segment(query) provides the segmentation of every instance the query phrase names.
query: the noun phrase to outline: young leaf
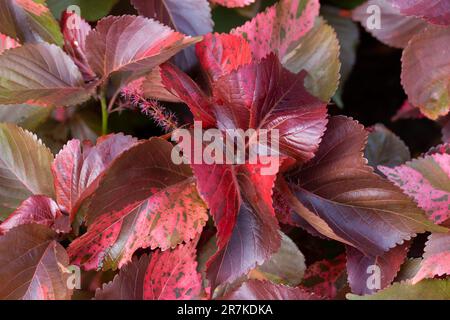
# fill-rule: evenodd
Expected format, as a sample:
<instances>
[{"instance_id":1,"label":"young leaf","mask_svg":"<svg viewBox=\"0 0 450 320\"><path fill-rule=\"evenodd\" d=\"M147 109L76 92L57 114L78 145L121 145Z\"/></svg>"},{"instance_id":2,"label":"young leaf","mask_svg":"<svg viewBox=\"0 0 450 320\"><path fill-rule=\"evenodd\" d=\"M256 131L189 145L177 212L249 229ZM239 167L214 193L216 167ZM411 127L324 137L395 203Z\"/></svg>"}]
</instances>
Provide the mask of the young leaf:
<instances>
[{"instance_id":1,"label":"young leaf","mask_svg":"<svg viewBox=\"0 0 450 320\"><path fill-rule=\"evenodd\" d=\"M13 39L7 36L0 33L0 54L1 54L6 50L14 48L20 46L20 44Z\"/></svg>"},{"instance_id":2,"label":"young leaf","mask_svg":"<svg viewBox=\"0 0 450 320\"><path fill-rule=\"evenodd\" d=\"M295 288L287 286L274 284L267 281L249 280L225 297L224 300L318 300L322 299L313 293L311 293L300 287Z\"/></svg>"},{"instance_id":3,"label":"young leaf","mask_svg":"<svg viewBox=\"0 0 450 320\"><path fill-rule=\"evenodd\" d=\"M450 275L450 234L439 234L435 233L435 234L430 235L425 247L425 252L419 269L417 273L412 280L412 284L416 284L420 281L426 278L432 278L436 276Z\"/></svg>"},{"instance_id":4,"label":"young leaf","mask_svg":"<svg viewBox=\"0 0 450 320\"><path fill-rule=\"evenodd\" d=\"M137 139L121 134L116 134L103 137L97 140L97 146L91 146L90 143L82 143L78 140L73 140L69 141L56 157L52 165L52 172L54 177L56 197L58 203L61 208L70 215L71 221L74 219L76 213L82 202L92 194L98 186L99 178L102 173L107 169L113 160L136 143Z\"/></svg>"},{"instance_id":5,"label":"young leaf","mask_svg":"<svg viewBox=\"0 0 450 320\"><path fill-rule=\"evenodd\" d=\"M207 219L206 209L196 190L188 165L175 165L171 159L172 144L156 137L147 141L137 144L125 152L114 161L101 179L93 197L87 213L88 231L81 237L72 242L68 249L69 255L74 263L81 265L87 270L98 269L115 269L127 263L137 249L149 247L153 249L158 247L165 250L192 239L200 233Z\"/></svg>"},{"instance_id":6,"label":"young leaf","mask_svg":"<svg viewBox=\"0 0 450 320\"><path fill-rule=\"evenodd\" d=\"M252 4L256 0L211 0L212 3L219 4L219 5L231 8L242 7Z\"/></svg>"},{"instance_id":7,"label":"young leaf","mask_svg":"<svg viewBox=\"0 0 450 320\"><path fill-rule=\"evenodd\" d=\"M449 206L450 206L450 153L434 153L436 154L427 155L421 158L415 159L403 165L394 168L378 167L387 177L391 181L402 189L408 195L413 198L417 203L426 213L431 220L438 224L450 218Z\"/></svg>"},{"instance_id":8,"label":"young leaf","mask_svg":"<svg viewBox=\"0 0 450 320\"><path fill-rule=\"evenodd\" d=\"M140 15L153 19L157 19L162 23L181 33L191 36L200 36L212 32L214 24L211 17L211 9L207 0L186 0L182 1L172 0L158 0L154 1L140 0L132 0L131 2ZM189 70L197 63L197 59L195 55L194 48L187 48L175 57L175 64L184 70Z\"/></svg>"},{"instance_id":9,"label":"young leaf","mask_svg":"<svg viewBox=\"0 0 450 320\"><path fill-rule=\"evenodd\" d=\"M347 278L345 261L345 255L341 255L331 260L321 260L309 265L305 272L301 287L302 287L315 294L321 297L325 297L329 299L334 299L347 284Z\"/></svg>"},{"instance_id":10,"label":"young leaf","mask_svg":"<svg viewBox=\"0 0 450 320\"><path fill-rule=\"evenodd\" d=\"M364 154L370 166L374 168L376 172L379 172L377 168L380 164L381 166L394 167L400 165L411 159L410 151L403 141L397 136L383 125L381 124L377 124L371 128Z\"/></svg>"},{"instance_id":11,"label":"young leaf","mask_svg":"<svg viewBox=\"0 0 450 320\"><path fill-rule=\"evenodd\" d=\"M342 116L332 118L315 158L302 167L288 175L292 191L310 214L315 215L327 223L335 233L367 255L378 256L415 235L427 231L446 231L429 221L421 210L406 196L399 189L377 175L367 165L362 153L367 137L364 127L352 120Z\"/></svg>"},{"instance_id":12,"label":"young leaf","mask_svg":"<svg viewBox=\"0 0 450 320\"><path fill-rule=\"evenodd\" d=\"M131 16L110 16L99 21L95 30L89 33L86 40L87 59L94 72L104 81L111 77L120 85L124 85L152 70L153 68L166 61L183 49L198 41L197 38L186 37L182 34L175 31L155 21L143 17Z\"/></svg>"},{"instance_id":13,"label":"young leaf","mask_svg":"<svg viewBox=\"0 0 450 320\"><path fill-rule=\"evenodd\" d=\"M351 294L347 294L347 299L352 300L446 300L450 299L450 280L424 280L414 285L407 282L396 283L391 286L372 295L359 296Z\"/></svg>"},{"instance_id":14,"label":"young leaf","mask_svg":"<svg viewBox=\"0 0 450 320\"><path fill-rule=\"evenodd\" d=\"M436 119L440 116L445 115L449 112L450 104L450 82L449 78L450 70L450 27L430 26L420 33L413 37L403 52L402 61L402 84L408 96L410 103L419 108L421 112L431 119Z\"/></svg>"},{"instance_id":15,"label":"young leaf","mask_svg":"<svg viewBox=\"0 0 450 320\"><path fill-rule=\"evenodd\" d=\"M315 19L319 12L319 0L283 0L278 3L266 9L266 11L257 15L254 19L239 27L231 31L231 34L235 34L242 35L250 44L254 58L258 60L262 59L270 53L275 52L281 59L285 56L290 46L304 35L313 27Z\"/></svg>"},{"instance_id":16,"label":"young leaf","mask_svg":"<svg viewBox=\"0 0 450 320\"><path fill-rule=\"evenodd\" d=\"M324 101L329 101L336 91L338 87L340 75L339 72L341 65L339 58L340 45L335 31L321 18L317 18L312 29L307 32L299 41L295 42L295 48L291 50L283 57L282 62L285 68L294 73L298 73L303 70L307 70L308 74L305 80L305 86L310 93Z\"/></svg>"},{"instance_id":17,"label":"young leaf","mask_svg":"<svg viewBox=\"0 0 450 320\"><path fill-rule=\"evenodd\" d=\"M414 16L419 17L431 23L441 25L450 25L450 3L445 0L389 0L394 6L400 9L400 11L403 15Z\"/></svg>"},{"instance_id":18,"label":"young leaf","mask_svg":"<svg viewBox=\"0 0 450 320\"><path fill-rule=\"evenodd\" d=\"M415 35L421 32L428 24L424 21L415 17L407 16L403 15L398 8L393 6L389 1L381 0L370 0L355 9L352 14L353 19L360 22L363 27L376 38L387 45L398 48L405 48L408 44L409 40ZM373 11L368 10L374 6L377 6L380 10L382 27L378 28L373 26Z\"/></svg>"},{"instance_id":19,"label":"young leaf","mask_svg":"<svg viewBox=\"0 0 450 320\"><path fill-rule=\"evenodd\" d=\"M368 256L365 255L353 247L347 246L347 266L348 280L353 293L361 295L373 293L380 289L383 289L390 285L395 278L400 269L401 265L405 262L410 244L406 243L392 249L383 255L378 257ZM380 287L377 288L378 283L373 283L370 277L375 277L376 275L380 275ZM374 266L378 268L380 269L374 269Z\"/></svg>"},{"instance_id":20,"label":"young leaf","mask_svg":"<svg viewBox=\"0 0 450 320\"><path fill-rule=\"evenodd\" d=\"M29 44L9 50L0 55L0 104L36 103L62 106L79 104L87 100L92 92L84 86L84 81L78 69L71 59L58 46L42 43L38 44Z\"/></svg>"},{"instance_id":21,"label":"young leaf","mask_svg":"<svg viewBox=\"0 0 450 320\"><path fill-rule=\"evenodd\" d=\"M66 253L63 247L55 241L56 233L44 226L38 225L24 225L13 229L4 235L0 237L0 299L5 300L61 300L70 299L72 293L67 284L68 274L65 269L70 264Z\"/></svg>"},{"instance_id":22,"label":"young leaf","mask_svg":"<svg viewBox=\"0 0 450 320\"><path fill-rule=\"evenodd\" d=\"M139 258L133 258L132 262L124 266L113 281L103 286L102 290L97 290L95 297L98 300L186 300L195 299L201 291L201 276L197 273L196 266L197 266L195 245L196 241L193 241L185 245L180 245L175 249L162 252L158 250L148 255L144 255Z\"/></svg>"},{"instance_id":23,"label":"young leaf","mask_svg":"<svg viewBox=\"0 0 450 320\"><path fill-rule=\"evenodd\" d=\"M32 195L46 195L51 197L54 195L53 184L53 178L51 174L50 167L53 160L53 156L49 150L31 133L11 124L0 124L0 214L0 220L4 219L20 205L25 200Z\"/></svg>"},{"instance_id":24,"label":"young leaf","mask_svg":"<svg viewBox=\"0 0 450 320\"><path fill-rule=\"evenodd\" d=\"M30 42L34 43L43 41L61 46L63 42L63 38L58 24L47 7L45 0L5 0L0 2L0 12L2 12L2 19L0 23L0 32L5 34L23 43Z\"/></svg>"},{"instance_id":25,"label":"young leaf","mask_svg":"<svg viewBox=\"0 0 450 320\"><path fill-rule=\"evenodd\" d=\"M70 228L68 217L64 216L61 212L57 204L51 198L37 195L39 196L32 196L23 202L16 211L9 216L4 222L0 224L0 235L5 233L18 226L28 224L38 224L46 226L58 232L68 232Z\"/></svg>"}]
</instances>

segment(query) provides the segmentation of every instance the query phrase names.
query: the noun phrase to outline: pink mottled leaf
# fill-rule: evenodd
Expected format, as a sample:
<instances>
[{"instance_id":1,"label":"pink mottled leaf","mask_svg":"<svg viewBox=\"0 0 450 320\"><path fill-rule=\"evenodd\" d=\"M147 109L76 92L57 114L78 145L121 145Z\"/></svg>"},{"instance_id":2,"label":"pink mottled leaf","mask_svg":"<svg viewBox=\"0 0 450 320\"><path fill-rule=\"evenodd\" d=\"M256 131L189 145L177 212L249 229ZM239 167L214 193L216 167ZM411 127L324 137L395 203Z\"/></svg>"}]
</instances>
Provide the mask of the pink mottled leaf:
<instances>
[{"instance_id":1,"label":"pink mottled leaf","mask_svg":"<svg viewBox=\"0 0 450 320\"><path fill-rule=\"evenodd\" d=\"M97 291L95 297L98 300L187 300L196 299L201 290L201 277L195 268L197 267L195 246L196 240L184 245L179 245L176 249L163 252L158 250L148 255L144 255L139 258L133 258L132 262L123 267L113 281L103 286L103 288Z\"/></svg>"},{"instance_id":2,"label":"pink mottled leaf","mask_svg":"<svg viewBox=\"0 0 450 320\"><path fill-rule=\"evenodd\" d=\"M1 54L6 50L14 48L20 46L20 44L14 40L14 39L0 33L0 54Z\"/></svg>"},{"instance_id":3,"label":"pink mottled leaf","mask_svg":"<svg viewBox=\"0 0 450 320\"><path fill-rule=\"evenodd\" d=\"M419 269L417 273L412 280L413 284L415 284L422 280L426 278L432 278L436 276L450 275L450 235L442 233L442 234L435 233L435 234L430 235L425 247L425 252Z\"/></svg>"},{"instance_id":4,"label":"pink mottled leaf","mask_svg":"<svg viewBox=\"0 0 450 320\"><path fill-rule=\"evenodd\" d=\"M213 3L223 6L231 8L242 7L252 4L256 0L209 0Z\"/></svg>"},{"instance_id":5,"label":"pink mottled leaf","mask_svg":"<svg viewBox=\"0 0 450 320\"><path fill-rule=\"evenodd\" d=\"M156 137L147 141L139 143L123 153L112 163L100 180L99 185L93 196L87 213L88 229L84 235L72 242L68 249L69 255L74 263L81 265L87 270L98 269L115 269L127 263L137 249L150 247L165 250L192 239L200 233L207 219L206 208L197 192L190 168L186 165L175 165L171 158L172 144Z\"/></svg>"},{"instance_id":6,"label":"pink mottled leaf","mask_svg":"<svg viewBox=\"0 0 450 320\"><path fill-rule=\"evenodd\" d=\"M352 14L354 20L359 21L364 28L375 37L382 42L388 45L399 48L405 48L412 37L424 29L427 25L427 23L419 18L403 15L398 8L395 7L387 1L383 0L370 0L355 9ZM373 15L374 11L368 10L374 6L377 6L380 10L381 16L380 16L382 27L380 28L374 28L369 24L373 22Z\"/></svg>"},{"instance_id":7,"label":"pink mottled leaf","mask_svg":"<svg viewBox=\"0 0 450 320\"><path fill-rule=\"evenodd\" d=\"M282 285L278 285L267 281L250 280L245 282L239 287L226 296L223 300L320 300L321 298L315 294L308 291L300 287L291 287Z\"/></svg>"},{"instance_id":8,"label":"pink mottled leaf","mask_svg":"<svg viewBox=\"0 0 450 320\"><path fill-rule=\"evenodd\" d=\"M87 59L94 72L104 81L111 77L120 84L124 85L133 80L142 76L160 64L166 61L183 49L198 41L196 38L186 37L182 34L174 31L156 21L138 16L109 16L99 21L95 29L87 36L86 41Z\"/></svg>"},{"instance_id":9,"label":"pink mottled leaf","mask_svg":"<svg viewBox=\"0 0 450 320\"><path fill-rule=\"evenodd\" d=\"M292 44L303 36L313 27L315 18L319 15L319 0L281 0L280 2L268 8L253 19L242 26L232 30L231 33L241 35L248 41L252 49L253 57L259 60L263 58L272 52L277 53L280 58L283 58Z\"/></svg>"},{"instance_id":10,"label":"pink mottled leaf","mask_svg":"<svg viewBox=\"0 0 450 320\"><path fill-rule=\"evenodd\" d=\"M383 289L391 284L400 269L401 265L405 262L410 244L406 242L405 244L397 246L381 256L374 257L365 255L355 248L347 246L347 266L348 280L353 293L361 295L368 294L372 294L377 291L376 287L377 283L372 283L370 277L376 274L372 266L377 266L380 271L380 289ZM373 287L368 284L374 285Z\"/></svg>"},{"instance_id":11,"label":"pink mottled leaf","mask_svg":"<svg viewBox=\"0 0 450 320\"><path fill-rule=\"evenodd\" d=\"M82 202L93 193L98 186L98 179L116 157L136 143L137 139L121 134L114 134L98 138L97 145L92 146L88 143L82 143L78 140L73 140L69 141L56 157L52 165L52 171L55 183L56 198L58 203L62 210L68 213L73 221L78 208Z\"/></svg>"},{"instance_id":12,"label":"pink mottled leaf","mask_svg":"<svg viewBox=\"0 0 450 320\"><path fill-rule=\"evenodd\" d=\"M70 299L73 290L68 288L67 283L69 273L66 272L69 262L66 251L59 243L55 241L57 234L45 226L34 224L19 226L11 230L4 235L0 237L0 300L61 300Z\"/></svg>"},{"instance_id":13,"label":"pink mottled leaf","mask_svg":"<svg viewBox=\"0 0 450 320\"><path fill-rule=\"evenodd\" d=\"M429 22L434 24L445 25L450 25L450 3L446 0L387 0L399 9L402 14L410 16L414 16L422 18Z\"/></svg>"},{"instance_id":14,"label":"pink mottled leaf","mask_svg":"<svg viewBox=\"0 0 450 320\"><path fill-rule=\"evenodd\" d=\"M445 27L429 25L427 28L412 38L408 45L403 52L402 61L402 84L408 96L410 103L419 108L423 114L432 119L436 119L447 114L450 108L450 79L448 75L450 74L450 26Z\"/></svg>"},{"instance_id":15,"label":"pink mottled leaf","mask_svg":"<svg viewBox=\"0 0 450 320\"><path fill-rule=\"evenodd\" d=\"M388 178L391 181L398 186L408 195L413 198L417 203L427 214L430 219L438 224L450 218L450 213L449 209L450 203L450 153L436 153L410 161L403 165L394 168L378 167Z\"/></svg>"},{"instance_id":16,"label":"pink mottled leaf","mask_svg":"<svg viewBox=\"0 0 450 320\"><path fill-rule=\"evenodd\" d=\"M41 196L32 196L23 202L4 222L0 224L0 235L5 233L18 226L26 224L38 224L46 226L53 229L58 232L67 232L70 230L70 226L68 217L63 215L55 201L45 196Z\"/></svg>"}]
</instances>

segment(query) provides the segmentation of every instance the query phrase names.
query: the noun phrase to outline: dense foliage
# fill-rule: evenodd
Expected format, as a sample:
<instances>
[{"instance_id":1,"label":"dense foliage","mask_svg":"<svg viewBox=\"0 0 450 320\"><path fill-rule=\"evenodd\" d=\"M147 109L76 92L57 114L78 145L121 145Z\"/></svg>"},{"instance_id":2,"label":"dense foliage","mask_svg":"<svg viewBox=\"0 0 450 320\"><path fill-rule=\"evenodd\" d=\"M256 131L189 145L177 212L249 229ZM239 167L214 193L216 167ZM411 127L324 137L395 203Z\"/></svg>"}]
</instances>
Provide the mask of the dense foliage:
<instances>
[{"instance_id":1,"label":"dense foliage","mask_svg":"<svg viewBox=\"0 0 450 320\"><path fill-rule=\"evenodd\" d=\"M247 0L110 0L100 1L0 0L0 299L302 299L450 299L450 115L450 3L446 0L385 0L351 1L287 0L271 1ZM385 45L403 49L401 81L408 98L394 119L429 118L442 126L442 143L413 159L406 144L382 124L366 128L355 119L342 115L344 86L355 62L359 32L358 23ZM267 131L271 137L279 133L279 163L272 174L264 174L265 162L176 164L172 157L175 146L172 135L180 128L193 130L195 120L205 129L216 129L222 135L233 129ZM217 12L223 11L248 21L223 33L217 32ZM380 29L368 23L379 17Z\"/></svg>"}]
</instances>

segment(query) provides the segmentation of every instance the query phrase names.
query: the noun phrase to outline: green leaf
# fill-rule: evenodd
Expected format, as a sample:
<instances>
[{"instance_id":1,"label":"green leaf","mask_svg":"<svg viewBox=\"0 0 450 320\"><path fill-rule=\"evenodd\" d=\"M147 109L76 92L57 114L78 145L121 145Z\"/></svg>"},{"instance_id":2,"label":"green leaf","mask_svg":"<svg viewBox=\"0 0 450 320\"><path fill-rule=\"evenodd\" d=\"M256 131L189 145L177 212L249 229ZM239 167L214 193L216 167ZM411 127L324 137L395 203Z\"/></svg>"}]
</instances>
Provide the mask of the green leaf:
<instances>
[{"instance_id":1,"label":"green leaf","mask_svg":"<svg viewBox=\"0 0 450 320\"><path fill-rule=\"evenodd\" d=\"M446 300L450 299L450 279L442 280L434 279L432 280L424 280L414 285L407 282L397 283L372 295L359 296L351 294L347 294L347 299L352 300Z\"/></svg>"},{"instance_id":2,"label":"green leaf","mask_svg":"<svg viewBox=\"0 0 450 320\"><path fill-rule=\"evenodd\" d=\"M70 5L76 5L80 8L81 12L81 16L87 20L92 21L98 20L107 15L118 1L119 0L103 0L99 1L85 0L48 0L48 6L52 12L55 17L59 18L62 12L67 9Z\"/></svg>"},{"instance_id":3,"label":"green leaf","mask_svg":"<svg viewBox=\"0 0 450 320\"><path fill-rule=\"evenodd\" d=\"M53 160L53 156L49 150L33 134L18 127L12 124L0 124L0 219L4 219L20 205L25 200L32 195L46 195L50 197L54 196L53 183L53 178L50 167Z\"/></svg>"}]
</instances>

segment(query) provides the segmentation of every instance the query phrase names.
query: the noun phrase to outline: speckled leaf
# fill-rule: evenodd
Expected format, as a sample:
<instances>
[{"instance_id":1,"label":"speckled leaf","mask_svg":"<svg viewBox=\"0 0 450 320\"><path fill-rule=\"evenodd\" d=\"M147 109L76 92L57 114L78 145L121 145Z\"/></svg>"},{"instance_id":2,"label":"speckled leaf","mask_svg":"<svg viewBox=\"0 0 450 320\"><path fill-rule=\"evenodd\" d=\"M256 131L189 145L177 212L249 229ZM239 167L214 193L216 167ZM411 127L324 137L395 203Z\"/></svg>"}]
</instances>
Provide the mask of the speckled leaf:
<instances>
[{"instance_id":1,"label":"speckled leaf","mask_svg":"<svg viewBox=\"0 0 450 320\"><path fill-rule=\"evenodd\" d=\"M198 41L196 38L186 37L182 34L174 31L156 21L138 16L110 16L99 21L95 29L87 36L86 41L87 59L94 72L104 81L111 77L121 85L125 85L129 82L142 76L160 64L166 61L183 49Z\"/></svg>"},{"instance_id":2,"label":"speckled leaf","mask_svg":"<svg viewBox=\"0 0 450 320\"><path fill-rule=\"evenodd\" d=\"M81 73L69 56L64 53L62 49L56 46L45 43L38 44L29 44L9 50L0 55L0 104L7 104L34 103L56 105L60 105L64 106L78 104L87 100L92 92L84 86L84 82Z\"/></svg>"},{"instance_id":3,"label":"speckled leaf","mask_svg":"<svg viewBox=\"0 0 450 320\"><path fill-rule=\"evenodd\" d=\"M424 19L429 22L434 24L445 25L450 25L450 3L446 0L387 0L390 2L396 7L399 8L401 13L405 15L419 17Z\"/></svg>"},{"instance_id":4,"label":"speckled leaf","mask_svg":"<svg viewBox=\"0 0 450 320\"><path fill-rule=\"evenodd\" d=\"M412 283L415 284L422 280L426 278L432 278L436 276L450 275L450 234L436 234L431 234L426 244L422 262L421 261L420 267L417 273L412 280Z\"/></svg>"},{"instance_id":5,"label":"speckled leaf","mask_svg":"<svg viewBox=\"0 0 450 320\"><path fill-rule=\"evenodd\" d=\"M50 167L53 160L53 156L49 150L31 133L11 124L0 124L0 220L4 219L20 205L25 200L32 195L42 195L53 196L53 178L51 174Z\"/></svg>"},{"instance_id":6,"label":"speckled leaf","mask_svg":"<svg viewBox=\"0 0 450 320\"><path fill-rule=\"evenodd\" d=\"M305 289L298 287L292 287L274 284L267 281L250 280L245 282L239 287L224 298L224 300L320 300L321 298L314 294L305 290Z\"/></svg>"},{"instance_id":7,"label":"speckled leaf","mask_svg":"<svg viewBox=\"0 0 450 320\"><path fill-rule=\"evenodd\" d=\"M50 115L52 108L48 107L36 106L24 104L19 105L0 105L0 122L14 123L23 128L29 130L34 130L47 119Z\"/></svg>"},{"instance_id":8,"label":"speckled leaf","mask_svg":"<svg viewBox=\"0 0 450 320\"><path fill-rule=\"evenodd\" d=\"M253 19L242 26L231 31L232 34L238 34L243 36L249 43L252 49L253 56L258 60L263 58L272 52L277 53L280 58L283 58L292 44L303 36L313 27L315 19L319 14L319 0L282 0L275 5L268 8Z\"/></svg>"},{"instance_id":9,"label":"speckled leaf","mask_svg":"<svg viewBox=\"0 0 450 320\"><path fill-rule=\"evenodd\" d=\"M24 43L29 42L34 43L43 41L61 46L63 42L63 38L58 24L46 5L46 0L1 0L0 5L1 18L0 27L0 32L5 34Z\"/></svg>"},{"instance_id":10,"label":"speckled leaf","mask_svg":"<svg viewBox=\"0 0 450 320\"><path fill-rule=\"evenodd\" d=\"M98 139L97 143L94 147L89 143L83 143L78 140L72 140L68 142L56 157L52 165L52 171L55 182L56 199L61 209L70 214L71 220L73 220L77 210L83 201L93 193L98 186L99 177L109 166L113 160L136 143L137 139L121 134L112 134Z\"/></svg>"},{"instance_id":11,"label":"speckled leaf","mask_svg":"<svg viewBox=\"0 0 450 320\"><path fill-rule=\"evenodd\" d=\"M450 280L434 280L424 280L414 285L408 282L395 283L391 286L372 295L359 296L351 294L347 294L347 299L352 300L450 300Z\"/></svg>"},{"instance_id":12,"label":"speckled leaf","mask_svg":"<svg viewBox=\"0 0 450 320\"><path fill-rule=\"evenodd\" d=\"M132 0L131 2L137 10L139 14L148 18L155 19L181 33L191 36L200 36L212 32L213 28L213 23L211 15L211 9L207 0L185 0L181 1L177 0ZM197 59L195 55L194 48L188 48L175 56L175 64L184 70L188 70L195 66Z\"/></svg>"},{"instance_id":13,"label":"speckled leaf","mask_svg":"<svg viewBox=\"0 0 450 320\"><path fill-rule=\"evenodd\" d=\"M390 285L395 278L402 264L405 262L410 244L405 242L405 244L397 246L381 256L374 257L365 255L353 247L347 246L347 266L348 280L353 293L361 295L374 293L378 290L368 286L370 282L370 277L373 277L375 274L373 269L368 269L377 266L380 271L380 283L381 287L378 289L383 289Z\"/></svg>"},{"instance_id":14,"label":"speckled leaf","mask_svg":"<svg viewBox=\"0 0 450 320\"><path fill-rule=\"evenodd\" d=\"M38 196L32 196L23 202L4 222L0 224L0 235L5 233L18 226L28 224L38 224L46 226L58 232L67 232L70 230L70 226L68 217L63 215L55 201L48 197L36 195Z\"/></svg>"},{"instance_id":15,"label":"speckled leaf","mask_svg":"<svg viewBox=\"0 0 450 320\"><path fill-rule=\"evenodd\" d=\"M324 101L328 102L335 93L338 87L340 75L339 73L341 65L339 58L340 48L336 33L322 18L317 18L314 24L314 27L294 44L295 48L286 53L282 60L284 67L296 74L305 69L308 73L305 80L305 86L310 93Z\"/></svg>"},{"instance_id":16,"label":"speckled leaf","mask_svg":"<svg viewBox=\"0 0 450 320\"><path fill-rule=\"evenodd\" d=\"M345 255L342 254L335 258L330 260L322 260L315 262L308 267L305 272L302 287L303 287L319 296L331 299L335 298L338 294L347 284L346 263Z\"/></svg>"},{"instance_id":17,"label":"speckled leaf","mask_svg":"<svg viewBox=\"0 0 450 320\"><path fill-rule=\"evenodd\" d=\"M378 124L370 128L370 132L364 154L370 166L374 168L377 173L379 173L377 167L380 165L390 167L394 167L402 164L411 159L410 151L403 141L391 131L381 124Z\"/></svg>"},{"instance_id":18,"label":"speckled leaf","mask_svg":"<svg viewBox=\"0 0 450 320\"><path fill-rule=\"evenodd\" d=\"M408 96L410 103L420 109L423 114L432 119L435 119L448 113L450 106L450 27L433 26L429 25L425 30L413 37L403 52L402 61L402 84Z\"/></svg>"},{"instance_id":19,"label":"speckled leaf","mask_svg":"<svg viewBox=\"0 0 450 320\"><path fill-rule=\"evenodd\" d=\"M44 226L33 224L35 225L24 225L13 229L4 235L0 237L0 300L61 300L70 299L72 293L67 286L67 280L70 273L65 273L69 263L67 255L63 247L55 241L56 233Z\"/></svg>"},{"instance_id":20,"label":"speckled leaf","mask_svg":"<svg viewBox=\"0 0 450 320\"><path fill-rule=\"evenodd\" d=\"M184 245L179 245L176 249L163 252L158 250L148 255L143 255L139 259L133 258L132 262L123 267L113 281L103 286L103 288L97 291L95 297L98 300L189 300L197 298L201 288L201 277L196 268L197 266L195 245L196 241Z\"/></svg>"},{"instance_id":21,"label":"speckled leaf","mask_svg":"<svg viewBox=\"0 0 450 320\"><path fill-rule=\"evenodd\" d=\"M209 0L213 3L223 6L231 8L242 7L252 4L256 0Z\"/></svg>"},{"instance_id":22,"label":"speckled leaf","mask_svg":"<svg viewBox=\"0 0 450 320\"><path fill-rule=\"evenodd\" d=\"M367 255L378 256L415 235L427 231L446 231L428 220L422 210L398 188L374 173L371 168L367 165L362 153L367 138L367 134L363 126L348 118L340 116L331 119L318 151L313 159L302 167L288 175L292 190L300 202L313 214L324 220L335 233Z\"/></svg>"},{"instance_id":23,"label":"speckled leaf","mask_svg":"<svg viewBox=\"0 0 450 320\"><path fill-rule=\"evenodd\" d=\"M198 195L189 167L185 165L175 165L171 159L172 144L156 137L147 141L139 143L125 152L114 161L100 180L98 189L94 193L87 215L88 223L88 231L84 235L72 242L68 249L69 255L74 263L81 265L87 270L96 269L115 269L127 263L137 249L149 247L165 250L175 247L179 243L189 241L199 234L208 218L205 205Z\"/></svg>"},{"instance_id":24,"label":"speckled leaf","mask_svg":"<svg viewBox=\"0 0 450 320\"><path fill-rule=\"evenodd\" d=\"M446 153L435 153L421 158L415 159L403 165L394 168L382 167L379 168L388 178L391 181L401 188L406 194L413 198L416 202L427 214L430 219L438 224L450 218L450 213L449 209L450 203L450 154Z\"/></svg>"},{"instance_id":25,"label":"speckled leaf","mask_svg":"<svg viewBox=\"0 0 450 320\"><path fill-rule=\"evenodd\" d=\"M418 18L404 15L400 13L400 10L385 0L370 0L355 9L352 14L354 20L359 21L364 28L376 38L386 44L398 48L405 48L412 37L423 30L427 26L426 22ZM379 8L380 12L381 26L380 28L375 28L370 24L373 24L374 14L376 12L374 8Z\"/></svg>"}]
</instances>

